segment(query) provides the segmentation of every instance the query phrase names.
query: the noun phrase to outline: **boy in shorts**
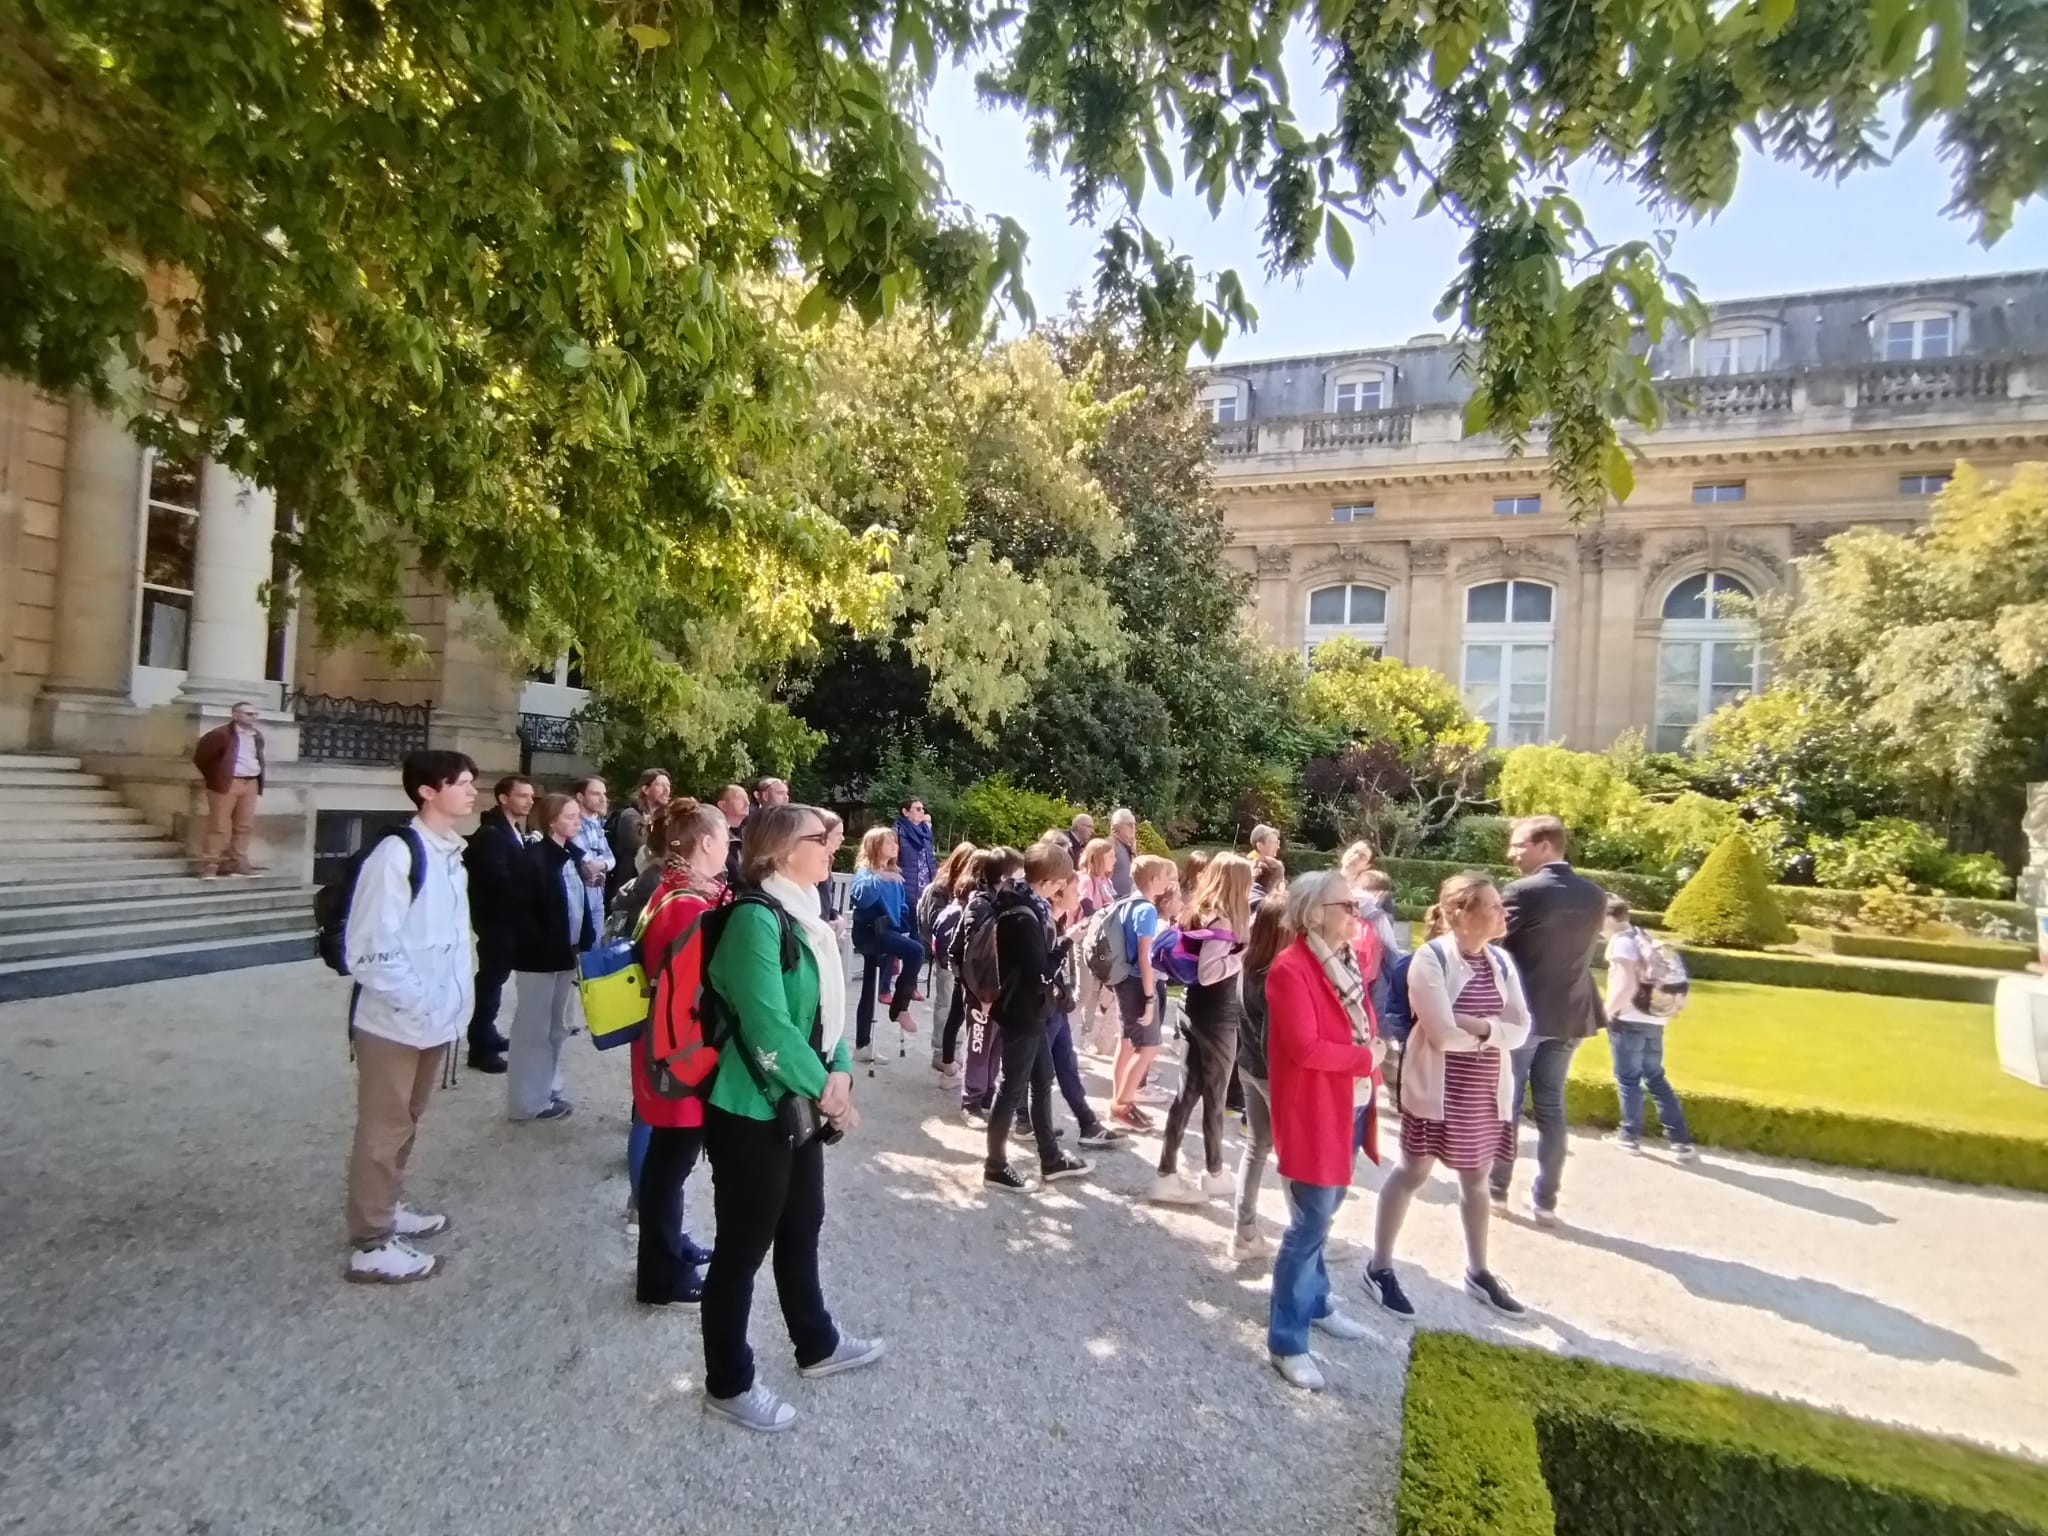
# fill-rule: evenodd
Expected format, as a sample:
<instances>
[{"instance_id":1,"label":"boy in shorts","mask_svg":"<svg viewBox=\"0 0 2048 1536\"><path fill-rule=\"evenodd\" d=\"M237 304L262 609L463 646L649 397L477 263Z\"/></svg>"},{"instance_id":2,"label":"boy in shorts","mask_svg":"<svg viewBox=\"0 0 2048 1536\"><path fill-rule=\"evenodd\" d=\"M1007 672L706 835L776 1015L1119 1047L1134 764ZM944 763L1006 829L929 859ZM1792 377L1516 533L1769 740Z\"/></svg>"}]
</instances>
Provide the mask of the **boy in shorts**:
<instances>
[{"instance_id":1,"label":"boy in shorts","mask_svg":"<svg viewBox=\"0 0 2048 1536\"><path fill-rule=\"evenodd\" d=\"M1147 854L1134 860L1131 871L1135 899L1124 917L1124 941L1132 972L1115 986L1122 1023L1122 1041L1114 1071L1111 1118L1120 1125L1139 1130L1150 1130L1153 1122L1134 1100L1162 1044L1166 985L1152 965L1151 943L1161 924L1160 905L1169 901L1179 878L1172 860Z\"/></svg>"}]
</instances>

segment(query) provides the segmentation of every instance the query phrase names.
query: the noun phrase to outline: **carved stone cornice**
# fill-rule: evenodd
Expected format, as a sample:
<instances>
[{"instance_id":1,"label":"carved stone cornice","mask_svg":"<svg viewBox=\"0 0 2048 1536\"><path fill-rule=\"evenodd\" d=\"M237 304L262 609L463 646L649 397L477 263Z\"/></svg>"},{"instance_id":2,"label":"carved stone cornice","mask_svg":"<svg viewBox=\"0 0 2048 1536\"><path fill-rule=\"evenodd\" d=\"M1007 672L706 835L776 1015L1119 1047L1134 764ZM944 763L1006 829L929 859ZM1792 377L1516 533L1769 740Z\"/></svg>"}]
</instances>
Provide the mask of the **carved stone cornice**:
<instances>
[{"instance_id":1,"label":"carved stone cornice","mask_svg":"<svg viewBox=\"0 0 2048 1536\"><path fill-rule=\"evenodd\" d=\"M1449 556L1448 544L1440 540L1408 540L1407 545L1408 567L1411 574L1440 574L1447 568Z\"/></svg>"},{"instance_id":2,"label":"carved stone cornice","mask_svg":"<svg viewBox=\"0 0 2048 1536\"><path fill-rule=\"evenodd\" d=\"M1304 572L1334 571L1343 574L1366 572L1389 578L1400 576L1400 570L1371 545L1357 542L1339 542L1325 548L1308 560Z\"/></svg>"},{"instance_id":3,"label":"carved stone cornice","mask_svg":"<svg viewBox=\"0 0 2048 1536\"><path fill-rule=\"evenodd\" d=\"M1709 545L1704 533L1678 539L1662 548L1650 561L1644 572L1643 583L1646 590L1654 587L1665 573L1681 562L1704 553Z\"/></svg>"},{"instance_id":4,"label":"carved stone cornice","mask_svg":"<svg viewBox=\"0 0 2048 1536\"><path fill-rule=\"evenodd\" d=\"M1560 571L1566 570L1566 562L1559 556L1528 542L1510 542L1498 537L1484 541L1484 547L1460 560L1455 569L1460 577L1495 570L1510 577L1529 569Z\"/></svg>"},{"instance_id":5,"label":"carved stone cornice","mask_svg":"<svg viewBox=\"0 0 2048 1536\"><path fill-rule=\"evenodd\" d=\"M1613 528L1604 528L1579 535L1577 540L1580 563L1585 570L1611 569L1632 566L1640 560L1643 544L1641 535L1635 531Z\"/></svg>"},{"instance_id":6,"label":"carved stone cornice","mask_svg":"<svg viewBox=\"0 0 2048 1536\"><path fill-rule=\"evenodd\" d=\"M1794 525L1791 531L1791 549L1795 558L1814 556L1821 553L1828 538L1843 530L1843 526L1823 523L1803 523Z\"/></svg>"},{"instance_id":7,"label":"carved stone cornice","mask_svg":"<svg viewBox=\"0 0 2048 1536\"><path fill-rule=\"evenodd\" d=\"M1754 541L1745 539L1737 535L1731 535L1726 542L1726 550L1730 555L1747 560L1767 571L1776 579L1782 581L1786 572L1785 561L1775 550Z\"/></svg>"},{"instance_id":8,"label":"carved stone cornice","mask_svg":"<svg viewBox=\"0 0 2048 1536\"><path fill-rule=\"evenodd\" d=\"M1281 545L1262 545L1255 548L1255 565L1259 576L1284 576L1290 571L1292 562L1292 547Z\"/></svg>"}]
</instances>

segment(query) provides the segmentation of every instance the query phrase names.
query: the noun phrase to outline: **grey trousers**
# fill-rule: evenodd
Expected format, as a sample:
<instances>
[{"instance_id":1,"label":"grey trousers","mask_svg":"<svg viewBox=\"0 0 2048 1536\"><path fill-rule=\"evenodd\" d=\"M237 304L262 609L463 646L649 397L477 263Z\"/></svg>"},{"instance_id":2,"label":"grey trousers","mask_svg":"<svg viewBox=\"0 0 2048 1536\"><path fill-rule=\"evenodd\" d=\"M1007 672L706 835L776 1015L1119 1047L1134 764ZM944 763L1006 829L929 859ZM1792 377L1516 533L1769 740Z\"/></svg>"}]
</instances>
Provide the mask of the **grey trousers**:
<instances>
[{"instance_id":1,"label":"grey trousers","mask_svg":"<svg viewBox=\"0 0 2048 1536\"><path fill-rule=\"evenodd\" d=\"M1257 1201L1266 1164L1273 1147L1269 1087L1267 1082L1240 1071L1239 1080L1243 1092L1249 1135L1242 1147L1237 1173L1236 1232L1247 1237L1256 1230Z\"/></svg>"},{"instance_id":2,"label":"grey trousers","mask_svg":"<svg viewBox=\"0 0 2048 1536\"><path fill-rule=\"evenodd\" d=\"M560 1058L563 1043L581 1022L576 989L577 971L550 972L516 972L517 1002L509 1033L506 1080L508 1117L515 1120L531 1119L546 1109L562 1088Z\"/></svg>"}]
</instances>

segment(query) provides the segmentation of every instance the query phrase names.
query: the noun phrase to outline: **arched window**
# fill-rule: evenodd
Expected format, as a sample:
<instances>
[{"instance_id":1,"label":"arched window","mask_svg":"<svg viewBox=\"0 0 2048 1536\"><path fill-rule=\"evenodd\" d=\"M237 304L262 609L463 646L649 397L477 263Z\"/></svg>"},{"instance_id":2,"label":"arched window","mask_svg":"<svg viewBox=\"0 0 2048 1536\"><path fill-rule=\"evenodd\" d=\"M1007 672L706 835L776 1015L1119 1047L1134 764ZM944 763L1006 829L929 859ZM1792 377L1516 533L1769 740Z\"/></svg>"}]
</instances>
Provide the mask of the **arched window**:
<instances>
[{"instance_id":1,"label":"arched window","mask_svg":"<svg viewBox=\"0 0 2048 1536\"><path fill-rule=\"evenodd\" d=\"M1465 703L1488 727L1494 744L1506 747L1548 740L1555 597L1552 586L1528 580L1505 580L1476 585L1467 590L1461 686Z\"/></svg>"},{"instance_id":2,"label":"arched window","mask_svg":"<svg viewBox=\"0 0 2048 1536\"><path fill-rule=\"evenodd\" d=\"M1203 387L1199 396L1199 408L1213 425L1227 425L1246 419L1243 385L1233 381L1220 381Z\"/></svg>"},{"instance_id":3,"label":"arched window","mask_svg":"<svg viewBox=\"0 0 2048 1536\"><path fill-rule=\"evenodd\" d=\"M1311 592L1308 597L1305 649L1311 656L1315 647L1327 640L1341 636L1355 638L1377 650L1384 647L1387 636L1387 592L1383 588L1361 584L1326 586Z\"/></svg>"},{"instance_id":4,"label":"arched window","mask_svg":"<svg viewBox=\"0 0 2048 1536\"><path fill-rule=\"evenodd\" d=\"M1701 375L1726 375L1763 372L1775 366L1777 359L1776 328L1761 321L1729 321L1716 324L1694 341L1694 373Z\"/></svg>"},{"instance_id":5,"label":"arched window","mask_svg":"<svg viewBox=\"0 0 2048 1536\"><path fill-rule=\"evenodd\" d=\"M1327 410L1338 413L1354 413L1384 409L1392 405L1392 371L1384 365L1353 365L1331 375Z\"/></svg>"},{"instance_id":6,"label":"arched window","mask_svg":"<svg viewBox=\"0 0 2048 1536\"><path fill-rule=\"evenodd\" d=\"M1878 311L1871 319L1873 345L1880 360L1891 362L1945 359L1959 354L1964 343L1965 323L1963 311L1955 305L1918 303Z\"/></svg>"},{"instance_id":7,"label":"arched window","mask_svg":"<svg viewBox=\"0 0 2048 1536\"><path fill-rule=\"evenodd\" d=\"M1667 594L1662 607L1653 748L1660 751L1681 751L1693 726L1714 710L1751 692L1756 684L1757 658L1754 624L1731 598L1750 599L1753 595L1747 584L1722 572L1708 572L1681 581Z\"/></svg>"}]
</instances>

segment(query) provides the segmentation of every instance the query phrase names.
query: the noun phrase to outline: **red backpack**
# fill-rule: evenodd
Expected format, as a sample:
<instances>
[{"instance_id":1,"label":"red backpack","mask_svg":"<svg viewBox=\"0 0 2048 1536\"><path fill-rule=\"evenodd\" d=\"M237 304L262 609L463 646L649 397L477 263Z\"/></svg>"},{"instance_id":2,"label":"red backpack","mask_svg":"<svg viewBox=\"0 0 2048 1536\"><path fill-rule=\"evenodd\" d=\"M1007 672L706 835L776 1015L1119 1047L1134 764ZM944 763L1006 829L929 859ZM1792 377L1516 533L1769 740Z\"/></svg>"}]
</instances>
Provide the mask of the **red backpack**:
<instances>
[{"instance_id":1,"label":"red backpack","mask_svg":"<svg viewBox=\"0 0 2048 1536\"><path fill-rule=\"evenodd\" d=\"M643 962L654 989L646 1042L649 1082L657 1098L676 1100L707 1097L719 1060L718 1050L706 1039L701 1008L702 981L707 958L705 921L723 909L724 903L709 905L694 915L657 955L643 952ZM653 904L648 915L649 927L663 906L683 893L679 891Z\"/></svg>"}]
</instances>

